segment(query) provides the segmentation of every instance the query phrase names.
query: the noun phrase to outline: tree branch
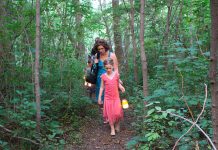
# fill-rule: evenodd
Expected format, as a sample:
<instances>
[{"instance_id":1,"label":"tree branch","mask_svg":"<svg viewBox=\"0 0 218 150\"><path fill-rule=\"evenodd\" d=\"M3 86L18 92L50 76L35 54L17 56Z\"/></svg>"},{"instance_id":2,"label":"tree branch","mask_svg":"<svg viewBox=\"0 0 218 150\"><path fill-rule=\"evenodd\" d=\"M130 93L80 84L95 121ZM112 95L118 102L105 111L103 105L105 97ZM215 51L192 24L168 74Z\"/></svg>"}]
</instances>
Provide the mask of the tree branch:
<instances>
[{"instance_id":1,"label":"tree branch","mask_svg":"<svg viewBox=\"0 0 218 150\"><path fill-rule=\"evenodd\" d=\"M182 96L179 100L183 99L181 100L183 100L185 104L188 109L189 112L191 116L193 121L194 121L194 117L192 111L189 106L187 102L184 98L184 79L182 74L179 68L177 67L178 72L179 71L182 81L181 80L182 84L181 86L182 86L181 92L182 90Z\"/></svg>"},{"instance_id":2,"label":"tree branch","mask_svg":"<svg viewBox=\"0 0 218 150\"><path fill-rule=\"evenodd\" d=\"M22 140L28 141L36 145L40 145L40 143L37 143L37 142L27 138L23 137L16 136L14 137L13 135L13 138L24 139ZM5 127L1 125L0 124L0 128L1 128L10 133L14 133L9 129L8 129Z\"/></svg>"},{"instance_id":3,"label":"tree branch","mask_svg":"<svg viewBox=\"0 0 218 150\"><path fill-rule=\"evenodd\" d=\"M194 121L194 125L193 123L192 126L186 131L187 132L183 134L176 142L173 148L173 150L175 150L176 147L178 143L187 133L191 131L191 130L195 125L196 124L203 113L205 108L207 97L207 86L205 83L205 98L203 107L195 122Z\"/></svg>"},{"instance_id":4,"label":"tree branch","mask_svg":"<svg viewBox=\"0 0 218 150\"><path fill-rule=\"evenodd\" d=\"M175 116L187 121L188 122L192 124L192 125L187 132L180 137L176 142L173 148L173 150L174 150L178 143L191 129L195 126L199 129L208 140L214 150L217 150L215 146L210 138L200 127L197 123L199 119L203 113L205 108L207 97L207 86L205 83L205 98L203 107L201 112L198 116L195 122L192 121L188 119L183 117L176 114L165 111L160 111L158 112L166 113L171 114L169 115Z\"/></svg>"},{"instance_id":5,"label":"tree branch","mask_svg":"<svg viewBox=\"0 0 218 150\"><path fill-rule=\"evenodd\" d=\"M188 119L176 114L170 112L164 111L160 111L158 112L167 113L173 116L177 117L186 121L197 127L203 134L208 140L211 145L212 146L214 150L217 150L209 136L207 135L203 129L201 129L201 128L198 124L194 124L194 122Z\"/></svg>"}]
</instances>

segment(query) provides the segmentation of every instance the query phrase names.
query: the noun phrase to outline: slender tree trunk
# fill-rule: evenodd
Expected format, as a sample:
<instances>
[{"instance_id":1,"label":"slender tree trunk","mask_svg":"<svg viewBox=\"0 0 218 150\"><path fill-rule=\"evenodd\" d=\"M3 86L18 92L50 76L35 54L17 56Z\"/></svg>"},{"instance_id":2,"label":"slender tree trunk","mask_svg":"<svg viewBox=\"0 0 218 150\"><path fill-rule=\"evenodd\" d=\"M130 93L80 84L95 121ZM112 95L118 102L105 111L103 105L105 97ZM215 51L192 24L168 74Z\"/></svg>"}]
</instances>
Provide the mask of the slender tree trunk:
<instances>
[{"instance_id":1,"label":"slender tree trunk","mask_svg":"<svg viewBox=\"0 0 218 150\"><path fill-rule=\"evenodd\" d=\"M135 13L134 7L133 0L130 0L131 10L130 16L131 18L131 27L130 25L131 31L132 42L133 48L133 58L134 74L134 79L137 84L138 81L138 70L136 56L137 58L137 50L135 37L134 22L134 11Z\"/></svg>"},{"instance_id":2,"label":"slender tree trunk","mask_svg":"<svg viewBox=\"0 0 218 150\"><path fill-rule=\"evenodd\" d=\"M4 23L5 21L4 20L6 16L6 11L5 10L6 4L4 3L7 3L3 0L1 0L0 3L0 53L2 57L3 53L3 50L4 46L3 48L4 40Z\"/></svg>"},{"instance_id":3,"label":"slender tree trunk","mask_svg":"<svg viewBox=\"0 0 218 150\"><path fill-rule=\"evenodd\" d=\"M37 132L40 133L40 124L41 118L40 111L41 113L40 100L40 93L39 76L39 58L40 42L40 0L36 0L36 43L35 60L35 89L36 103L37 115L36 113L37 128Z\"/></svg>"},{"instance_id":4,"label":"slender tree trunk","mask_svg":"<svg viewBox=\"0 0 218 150\"><path fill-rule=\"evenodd\" d=\"M11 43L10 44L9 34L6 27L4 26L8 23L7 19L9 18L7 11L8 11L7 9L7 5L8 1L6 0L1 0L0 3L0 52L2 52L2 54L6 57L10 56L9 59L11 56L9 51L10 47Z\"/></svg>"},{"instance_id":5,"label":"slender tree trunk","mask_svg":"<svg viewBox=\"0 0 218 150\"><path fill-rule=\"evenodd\" d=\"M5 54L4 53L4 45L5 41L4 36L5 38L4 34L5 36L4 30L5 32L4 27L4 21L5 23L4 19L6 18L6 13L5 8L6 4L4 3L7 3L3 0L1 0L0 3L0 74L4 73L3 72L4 66L4 60L3 62ZM1 80L1 85L0 90L1 92L4 87L4 85L2 79Z\"/></svg>"},{"instance_id":6,"label":"slender tree trunk","mask_svg":"<svg viewBox=\"0 0 218 150\"><path fill-rule=\"evenodd\" d=\"M4 57L3 44L3 40L4 42L3 38L4 32L3 34L4 29L3 31L4 23L4 17L5 19L4 15L5 9L4 11L5 5L4 0L1 0L0 3L0 74L3 74L4 70ZM2 92L5 88L5 84L4 82L6 81L2 81L5 79L3 78L1 78L0 81L1 82L0 89L1 94L0 92L0 94L3 95ZM0 96L0 102L4 101L3 100L2 96Z\"/></svg>"},{"instance_id":7,"label":"slender tree trunk","mask_svg":"<svg viewBox=\"0 0 218 150\"><path fill-rule=\"evenodd\" d=\"M170 33L169 35L170 31L170 21L172 13L172 10L173 0L168 0L167 5L168 10L167 15L166 25L166 29L164 35L163 45L164 55L165 56L168 54L167 49L168 49L169 37ZM164 61L165 70L167 71L168 69L168 61L166 58Z\"/></svg>"},{"instance_id":8,"label":"slender tree trunk","mask_svg":"<svg viewBox=\"0 0 218 150\"><path fill-rule=\"evenodd\" d=\"M211 24L211 55L210 74L211 89L212 101L212 115L213 133L213 140L216 148L218 149L218 85L217 80L218 76L217 72L218 60L218 22L218 1L216 0L210 0L211 10L211 17L212 21Z\"/></svg>"},{"instance_id":9,"label":"slender tree trunk","mask_svg":"<svg viewBox=\"0 0 218 150\"><path fill-rule=\"evenodd\" d=\"M182 20L182 14L183 10L184 0L182 0L181 4L180 5L179 17L176 22L176 23L175 27L176 25L175 32L175 40L179 40L178 36L179 32L179 27Z\"/></svg>"},{"instance_id":10,"label":"slender tree trunk","mask_svg":"<svg viewBox=\"0 0 218 150\"><path fill-rule=\"evenodd\" d=\"M112 48L112 42L111 38L110 29L108 23L108 21L107 16L106 18L103 14L103 19L106 29L107 36L108 38L109 44ZM103 12L103 8L101 0L99 0L99 1L101 12Z\"/></svg>"},{"instance_id":11,"label":"slender tree trunk","mask_svg":"<svg viewBox=\"0 0 218 150\"><path fill-rule=\"evenodd\" d=\"M125 71L128 72L129 70L128 61L129 53L128 52L130 44L130 36L129 32L125 32L124 35L124 52L123 50L124 58L124 66L122 67L125 67ZM127 31L129 29L128 27Z\"/></svg>"},{"instance_id":12,"label":"slender tree trunk","mask_svg":"<svg viewBox=\"0 0 218 150\"><path fill-rule=\"evenodd\" d=\"M147 59L145 54L144 43L144 14L145 0L140 0L141 4L140 11L140 42L141 58L142 69L143 83L143 92L144 96L147 96L148 94L148 90L147 86L148 88L147 79Z\"/></svg>"},{"instance_id":13,"label":"slender tree trunk","mask_svg":"<svg viewBox=\"0 0 218 150\"><path fill-rule=\"evenodd\" d=\"M76 54L77 58L81 59L81 57L82 59L84 55L85 57L85 52L84 37L84 28L82 22L83 14L82 16L82 11L81 7L80 0L76 0L75 2L77 7L78 7L78 10L76 14L76 39L77 41L76 44L77 42L76 47Z\"/></svg>"},{"instance_id":14,"label":"slender tree trunk","mask_svg":"<svg viewBox=\"0 0 218 150\"><path fill-rule=\"evenodd\" d=\"M12 92L15 86L15 84L11 84L10 80L14 77L15 73L14 66L12 62L14 62L14 54L12 51L12 43L14 39L12 39L13 35L11 34L12 32L12 28L11 30L8 25L12 23L11 17L12 18L13 18L13 14L11 13L12 7L10 7L11 1L7 0L0 0L0 76L1 74L0 83L0 93L2 96L0 97L7 97L10 99L12 96L13 92ZM6 103L8 103L8 101L3 101ZM13 32L13 33L17 33L15 32L17 31ZM4 100L6 99L1 99Z\"/></svg>"},{"instance_id":15,"label":"slender tree trunk","mask_svg":"<svg viewBox=\"0 0 218 150\"><path fill-rule=\"evenodd\" d=\"M114 35L115 51L119 64L122 64L123 62L123 56L122 51L123 53L122 46L122 39L120 31L120 15L118 11L119 11L119 0L112 0L113 14L113 25Z\"/></svg>"},{"instance_id":16,"label":"slender tree trunk","mask_svg":"<svg viewBox=\"0 0 218 150\"><path fill-rule=\"evenodd\" d=\"M170 29L170 21L172 13L172 10L173 0L169 0L167 6L168 9L167 14L167 21L166 26L165 37L164 35L165 42L167 42L169 37Z\"/></svg>"}]
</instances>

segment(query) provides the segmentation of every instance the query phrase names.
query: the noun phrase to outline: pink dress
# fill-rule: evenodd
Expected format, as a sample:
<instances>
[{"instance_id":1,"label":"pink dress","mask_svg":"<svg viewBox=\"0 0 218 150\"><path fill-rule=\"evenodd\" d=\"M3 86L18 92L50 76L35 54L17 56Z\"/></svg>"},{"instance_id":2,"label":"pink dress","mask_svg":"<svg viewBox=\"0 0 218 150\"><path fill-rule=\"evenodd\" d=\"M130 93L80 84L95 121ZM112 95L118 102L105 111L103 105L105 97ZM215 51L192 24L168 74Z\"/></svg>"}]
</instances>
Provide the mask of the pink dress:
<instances>
[{"instance_id":1,"label":"pink dress","mask_svg":"<svg viewBox=\"0 0 218 150\"><path fill-rule=\"evenodd\" d=\"M102 80L103 80L105 89L104 102L103 117L106 119L104 120L108 120L110 124L112 124L118 121L123 118L123 112L119 95L118 85L119 83L119 75L116 71L114 75L111 79L106 75L106 73L101 76Z\"/></svg>"}]
</instances>

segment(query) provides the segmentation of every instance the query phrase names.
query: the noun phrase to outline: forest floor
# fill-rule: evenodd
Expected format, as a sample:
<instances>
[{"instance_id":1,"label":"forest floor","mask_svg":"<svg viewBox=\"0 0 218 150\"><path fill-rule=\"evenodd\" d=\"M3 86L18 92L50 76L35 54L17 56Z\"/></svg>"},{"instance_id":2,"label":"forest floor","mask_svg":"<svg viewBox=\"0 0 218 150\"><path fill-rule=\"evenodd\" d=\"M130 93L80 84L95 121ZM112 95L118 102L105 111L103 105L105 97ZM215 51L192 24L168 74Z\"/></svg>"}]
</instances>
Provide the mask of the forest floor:
<instances>
[{"instance_id":1,"label":"forest floor","mask_svg":"<svg viewBox=\"0 0 218 150\"><path fill-rule=\"evenodd\" d=\"M119 150L123 150L127 149L126 146L127 142L134 136L134 131L132 126L132 122L134 121L133 113L133 109L129 108L124 110L124 118L121 122L121 129L115 136L111 136L110 133L110 128L109 124L105 124L103 123L102 114L102 110L101 108L97 108L98 106L96 103L96 109L99 109L98 113L99 113L96 118L91 118L87 121L84 124L81 128L82 141L78 144L68 145L66 149L69 150Z\"/></svg>"}]
</instances>

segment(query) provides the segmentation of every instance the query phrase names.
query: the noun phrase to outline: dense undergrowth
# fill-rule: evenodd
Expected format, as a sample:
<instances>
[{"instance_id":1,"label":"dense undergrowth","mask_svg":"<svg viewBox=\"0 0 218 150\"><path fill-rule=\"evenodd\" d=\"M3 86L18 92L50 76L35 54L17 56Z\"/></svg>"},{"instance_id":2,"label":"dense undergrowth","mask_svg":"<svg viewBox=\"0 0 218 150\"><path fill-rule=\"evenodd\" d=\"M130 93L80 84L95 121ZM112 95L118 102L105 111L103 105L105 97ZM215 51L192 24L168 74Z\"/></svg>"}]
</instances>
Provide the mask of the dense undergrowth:
<instances>
[{"instance_id":1,"label":"dense undergrowth","mask_svg":"<svg viewBox=\"0 0 218 150\"><path fill-rule=\"evenodd\" d=\"M89 109L93 106L90 101L83 86L83 70L81 66L80 61L70 58L63 63L55 61L55 58L50 57L45 64L53 64L49 66L44 65L40 73L41 83L41 130L40 135L37 135L35 118L36 110L34 95L34 88L31 75L31 68L17 64L11 66L14 71L13 74L6 72L3 77L11 83L5 90L5 93L11 93L8 95L3 95L4 99L1 101L0 112L1 117L0 122L1 128L0 141L2 149L63 149L66 144L73 142L78 144L81 143L81 137L80 128L83 123L84 119L95 117L96 109ZM125 94L121 94L121 98L127 98L133 106L135 115L135 122L132 124L138 133L126 146L130 149L172 149L177 139L180 137L190 128L191 124L177 117L171 115L168 113L174 113L191 120L195 121L202 109L205 98L206 100L205 110L197 124L211 137L212 136L211 115L210 109L211 105L210 95L206 96L204 83L208 85L208 54L199 54L197 47L184 48L180 42L180 45L174 45L172 49L173 55L169 55L159 58L164 60L167 56L167 68L163 65L158 65L154 66L149 66L150 75L148 79L149 83L149 96L145 97L143 96L141 83L137 84L133 82L132 76L127 73L122 79L127 92ZM195 127L181 139L177 146L180 150L184 150L197 147L211 149L210 144L203 134Z\"/></svg>"},{"instance_id":2,"label":"dense undergrowth","mask_svg":"<svg viewBox=\"0 0 218 150\"><path fill-rule=\"evenodd\" d=\"M34 92L34 86L31 79L31 69L30 67L17 64L10 65L14 71L12 75L9 72L4 74L4 79L10 83L5 90L2 96L5 99L2 99L0 107L0 126L1 124L0 133L0 147L5 150L14 149L63 149L66 144L73 141L79 143L81 139L80 131L79 129L84 119L82 118L91 118L96 114L95 109L88 109L92 106L91 101L87 95L83 83L83 68L79 61L69 58L67 63L63 64L61 68L59 68L61 62L54 61L56 59L51 57L46 61L50 62L54 62L49 66L44 65L41 71L40 77L41 81L40 83L41 87L40 96L41 94L41 112L40 135L37 134L36 129L36 106Z\"/></svg>"},{"instance_id":3,"label":"dense undergrowth","mask_svg":"<svg viewBox=\"0 0 218 150\"><path fill-rule=\"evenodd\" d=\"M132 139L127 145L129 149L149 150L158 149L172 149L179 138L185 133L184 137L180 140L176 146L179 150L196 149L196 148L203 149L211 149L211 146L208 140L203 133L199 131L199 129L195 127L189 132L185 134L188 131L192 124L178 117L170 115L170 113L176 114L187 119L194 122L204 107L205 107L204 111L197 123L208 135L211 139L212 135L211 108L211 101L209 93L208 74L208 65L209 63L207 54L200 54L196 44L196 47L184 48L180 42L180 45L174 45L172 49L174 54L162 57L160 59L168 58L167 67L163 65L156 65L152 71L154 75L149 77L149 96L145 97L143 95L142 86L136 86L128 89L131 94L129 101L133 104L135 111L135 117L137 118L133 125L137 131L137 136Z\"/></svg>"}]
</instances>

